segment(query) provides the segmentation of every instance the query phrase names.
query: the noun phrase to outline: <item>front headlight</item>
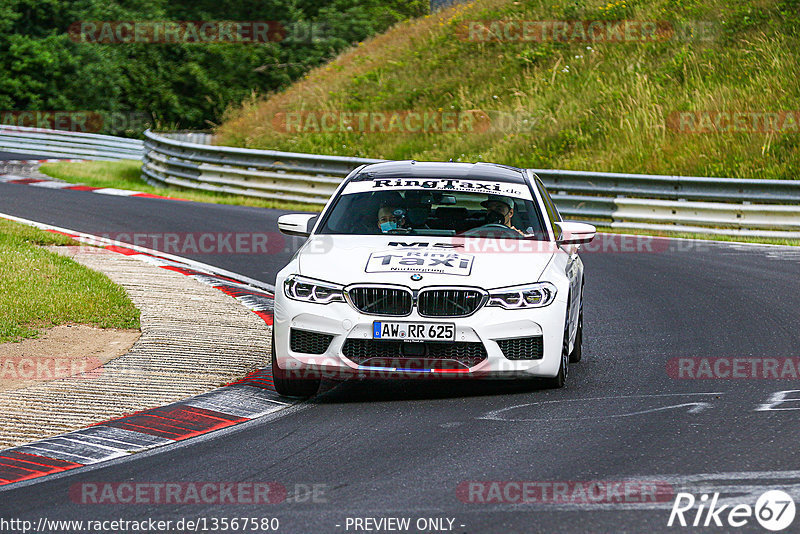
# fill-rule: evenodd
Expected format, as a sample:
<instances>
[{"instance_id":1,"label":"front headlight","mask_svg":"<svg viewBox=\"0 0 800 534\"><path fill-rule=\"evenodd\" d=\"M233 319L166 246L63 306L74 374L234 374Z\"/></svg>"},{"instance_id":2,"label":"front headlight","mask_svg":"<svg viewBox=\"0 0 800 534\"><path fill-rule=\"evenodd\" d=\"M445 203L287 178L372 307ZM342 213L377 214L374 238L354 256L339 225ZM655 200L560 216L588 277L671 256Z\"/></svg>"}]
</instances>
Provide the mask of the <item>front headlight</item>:
<instances>
[{"instance_id":1,"label":"front headlight","mask_svg":"<svg viewBox=\"0 0 800 534\"><path fill-rule=\"evenodd\" d=\"M327 304L333 302L345 302L342 290L342 286L296 275L291 275L284 281L284 291L286 296L291 299L300 301Z\"/></svg>"},{"instance_id":2,"label":"front headlight","mask_svg":"<svg viewBox=\"0 0 800 534\"><path fill-rule=\"evenodd\" d=\"M557 290L555 286L548 282L540 282L534 284L489 290L489 299L486 306L494 306L501 307L505 309L525 309L543 307L552 303L555 298Z\"/></svg>"}]
</instances>

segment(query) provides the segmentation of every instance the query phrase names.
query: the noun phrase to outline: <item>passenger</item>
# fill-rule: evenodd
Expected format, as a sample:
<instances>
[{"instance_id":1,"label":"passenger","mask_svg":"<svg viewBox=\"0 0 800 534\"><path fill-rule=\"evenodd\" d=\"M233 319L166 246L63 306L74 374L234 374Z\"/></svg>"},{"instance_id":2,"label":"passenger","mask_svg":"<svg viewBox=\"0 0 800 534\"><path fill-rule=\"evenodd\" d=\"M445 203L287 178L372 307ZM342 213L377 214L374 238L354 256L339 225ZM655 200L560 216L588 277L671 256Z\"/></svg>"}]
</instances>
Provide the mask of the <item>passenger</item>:
<instances>
[{"instance_id":1,"label":"passenger","mask_svg":"<svg viewBox=\"0 0 800 534\"><path fill-rule=\"evenodd\" d=\"M404 222L404 210L391 206L382 206L378 212L378 219L377 223L382 233L387 233L402 226Z\"/></svg>"}]
</instances>

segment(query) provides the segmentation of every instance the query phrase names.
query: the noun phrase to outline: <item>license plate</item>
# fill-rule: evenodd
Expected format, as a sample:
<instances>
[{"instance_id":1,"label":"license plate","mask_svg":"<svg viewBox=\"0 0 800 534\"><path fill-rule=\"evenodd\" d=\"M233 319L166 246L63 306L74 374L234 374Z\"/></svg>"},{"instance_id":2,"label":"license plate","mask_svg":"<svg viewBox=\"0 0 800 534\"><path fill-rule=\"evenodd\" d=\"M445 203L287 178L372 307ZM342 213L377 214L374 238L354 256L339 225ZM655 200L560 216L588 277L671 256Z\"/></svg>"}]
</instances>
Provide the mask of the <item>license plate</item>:
<instances>
[{"instance_id":1,"label":"license plate","mask_svg":"<svg viewBox=\"0 0 800 534\"><path fill-rule=\"evenodd\" d=\"M413 341L446 341L453 342L455 339L455 327L453 323L423 323L401 322L382 322L375 321L373 324L373 339L379 339Z\"/></svg>"}]
</instances>

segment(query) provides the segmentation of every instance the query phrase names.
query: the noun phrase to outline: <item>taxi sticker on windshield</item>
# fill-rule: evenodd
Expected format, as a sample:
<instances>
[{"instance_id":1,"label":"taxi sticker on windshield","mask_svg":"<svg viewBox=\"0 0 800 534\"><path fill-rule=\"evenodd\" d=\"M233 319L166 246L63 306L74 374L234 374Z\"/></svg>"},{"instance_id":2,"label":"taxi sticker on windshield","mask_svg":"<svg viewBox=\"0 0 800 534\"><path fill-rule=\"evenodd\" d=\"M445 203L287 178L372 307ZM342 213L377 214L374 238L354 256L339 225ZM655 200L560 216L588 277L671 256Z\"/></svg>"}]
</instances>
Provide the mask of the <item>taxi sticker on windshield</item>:
<instances>
[{"instance_id":1,"label":"taxi sticker on windshield","mask_svg":"<svg viewBox=\"0 0 800 534\"><path fill-rule=\"evenodd\" d=\"M367 261L366 273L389 272L406 272L431 273L466 276L470 275L474 259L473 255L461 254L450 252L434 252L415 250L400 250L396 249L372 253Z\"/></svg>"},{"instance_id":2,"label":"taxi sticker on windshield","mask_svg":"<svg viewBox=\"0 0 800 534\"><path fill-rule=\"evenodd\" d=\"M526 184L449 178L445 179L417 179L393 178L351 182L342 190L343 195L368 192L400 190L432 190L446 192L460 192L481 193L493 195L506 195L527 200L533 199Z\"/></svg>"}]
</instances>

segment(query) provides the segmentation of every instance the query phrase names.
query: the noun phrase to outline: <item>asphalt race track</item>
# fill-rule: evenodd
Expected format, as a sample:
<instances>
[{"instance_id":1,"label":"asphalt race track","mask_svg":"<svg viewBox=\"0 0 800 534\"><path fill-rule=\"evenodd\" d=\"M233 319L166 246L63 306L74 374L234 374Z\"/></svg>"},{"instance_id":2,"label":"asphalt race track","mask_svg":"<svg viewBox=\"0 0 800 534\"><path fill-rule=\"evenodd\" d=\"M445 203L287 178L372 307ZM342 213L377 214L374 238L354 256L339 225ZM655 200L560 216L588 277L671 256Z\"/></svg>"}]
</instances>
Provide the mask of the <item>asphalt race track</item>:
<instances>
[{"instance_id":1,"label":"asphalt race track","mask_svg":"<svg viewBox=\"0 0 800 534\"><path fill-rule=\"evenodd\" d=\"M277 231L277 219L283 212L258 208L140 198L133 199L91 194L81 191L56 191L29 186L0 183L0 212L70 229L136 244L200 261L260 280L274 283L274 276L303 241L284 236ZM204 233L215 239L204 244L215 249L212 254L203 254L198 240ZM167 237L178 235L178 242L165 244ZM252 238L254 234L264 238L254 243ZM236 235L241 236L240 247L236 246ZM257 253L266 249L270 254ZM193 241L188 240L189 233L194 237ZM140 243L133 242L138 236Z\"/></svg>"},{"instance_id":2,"label":"asphalt race track","mask_svg":"<svg viewBox=\"0 0 800 534\"><path fill-rule=\"evenodd\" d=\"M0 161L11 160L38 160L51 158L51 156L47 156L27 154L20 153L14 152L8 152L0 151Z\"/></svg>"},{"instance_id":3,"label":"asphalt race track","mask_svg":"<svg viewBox=\"0 0 800 534\"><path fill-rule=\"evenodd\" d=\"M777 488L800 498L800 464L798 460L800 400L797 379L675 379L676 358L797 358L800 341L800 250L670 240L643 252L587 252L583 362L572 365L565 390L540 390L529 384L442 381L325 383L321 395L275 415L193 440L0 491L0 518L81 520L273 517L280 519L279 532L379 532L353 519L411 518L411 532L766 532L752 517L746 527L667 527L674 495L659 504L624 501L555 503L551 501L515 502L513 494L489 503L475 502L490 493L461 491L472 481L513 481L578 483L592 481L654 482L675 492L720 492L734 501L750 503L767 489ZM0 183L0 212L89 233L118 232L275 232L279 211L137 198L121 198ZM79 504L69 495L70 488L79 483L190 482L276 482L288 488L288 499L276 504ZM288 241L268 254L187 254L183 255L270 283L297 244ZM427 522L420 531L413 528L418 519L452 519L452 523ZM303 491L315 484L317 496Z\"/></svg>"}]
</instances>

